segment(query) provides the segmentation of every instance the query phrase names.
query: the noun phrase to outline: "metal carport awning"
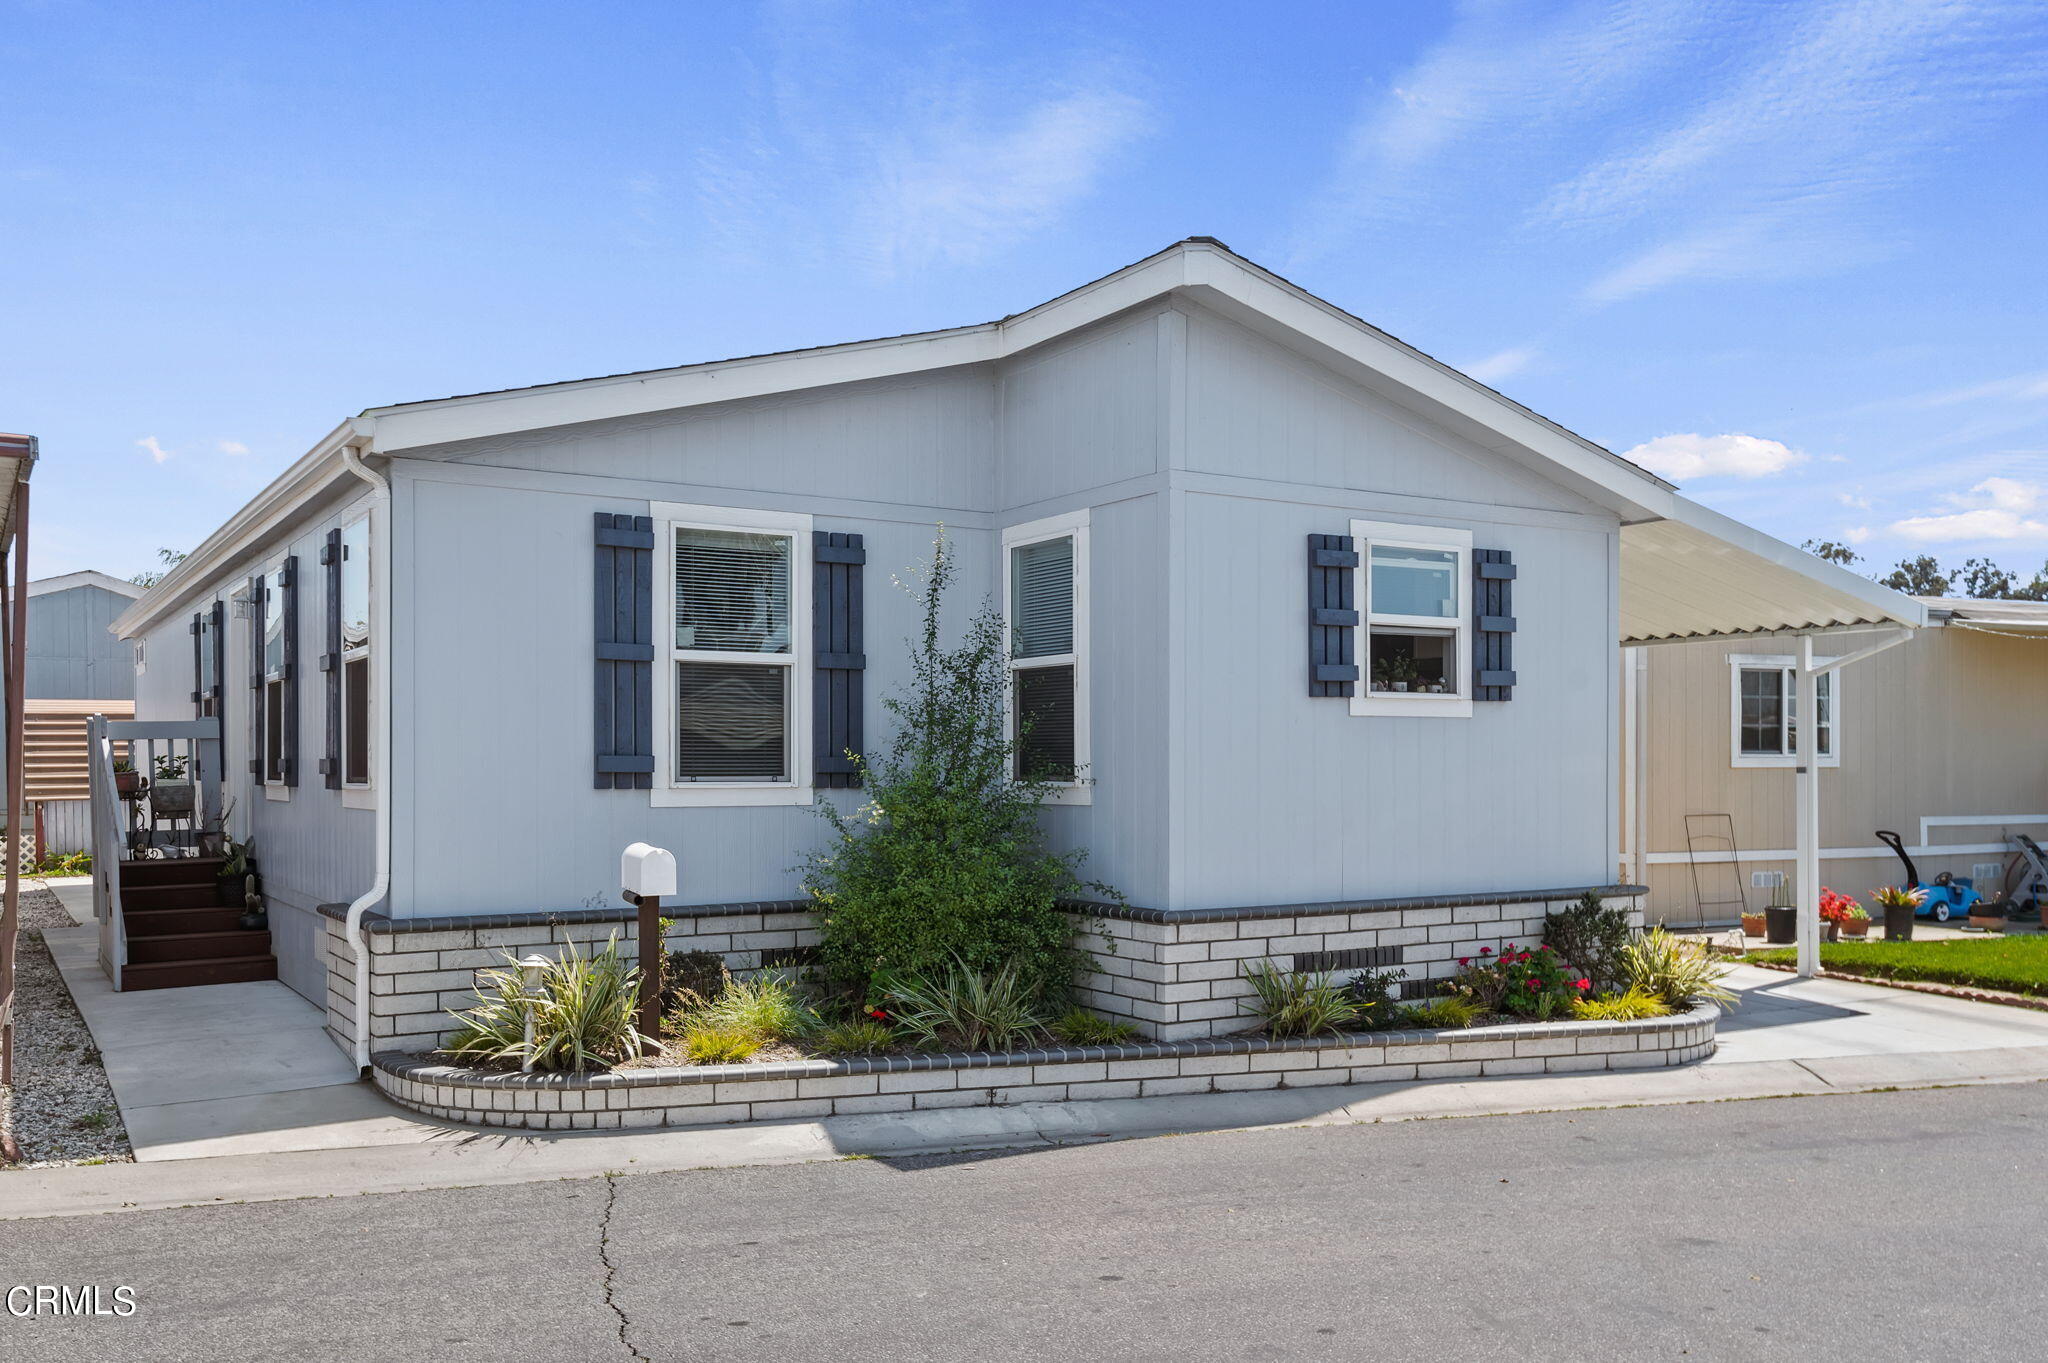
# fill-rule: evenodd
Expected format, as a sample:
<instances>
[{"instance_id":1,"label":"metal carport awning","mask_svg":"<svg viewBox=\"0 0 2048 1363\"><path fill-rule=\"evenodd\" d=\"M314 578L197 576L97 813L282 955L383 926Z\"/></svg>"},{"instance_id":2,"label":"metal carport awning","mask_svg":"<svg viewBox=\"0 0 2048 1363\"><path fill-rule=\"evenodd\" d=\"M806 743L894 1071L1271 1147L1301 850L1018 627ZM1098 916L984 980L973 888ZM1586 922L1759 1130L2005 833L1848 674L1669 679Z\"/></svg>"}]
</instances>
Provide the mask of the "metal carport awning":
<instances>
[{"instance_id":1,"label":"metal carport awning","mask_svg":"<svg viewBox=\"0 0 2048 1363\"><path fill-rule=\"evenodd\" d=\"M1797 642L1795 714L1816 715L1819 679L1913 637L1929 620L1924 604L1681 498L1673 497L1665 517L1623 525L1621 533L1620 634L1624 647L1719 638L1793 637ZM1806 977L1818 973L1820 845L1818 725L1802 722L1797 726L1795 780L1796 903L1798 910L1798 971ZM1636 769L1639 666L1630 662L1625 700L1630 757L1625 770L1633 840L1643 841L1641 786ZM1843 636L1850 650L1824 662L1816 660L1815 636Z\"/></svg>"}]
</instances>

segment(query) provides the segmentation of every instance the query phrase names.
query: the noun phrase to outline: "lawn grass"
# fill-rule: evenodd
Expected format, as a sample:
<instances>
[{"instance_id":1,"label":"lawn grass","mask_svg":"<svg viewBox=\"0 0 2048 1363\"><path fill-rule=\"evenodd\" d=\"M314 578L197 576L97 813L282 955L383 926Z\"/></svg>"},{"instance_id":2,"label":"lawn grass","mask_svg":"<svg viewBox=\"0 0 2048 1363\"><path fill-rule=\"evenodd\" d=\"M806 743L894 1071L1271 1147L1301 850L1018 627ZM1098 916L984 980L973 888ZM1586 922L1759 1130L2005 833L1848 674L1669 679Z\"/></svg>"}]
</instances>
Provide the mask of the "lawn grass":
<instances>
[{"instance_id":1,"label":"lawn grass","mask_svg":"<svg viewBox=\"0 0 2048 1363\"><path fill-rule=\"evenodd\" d=\"M2048 935L2030 935L2015 937L1998 936L1919 942L1822 943L1820 950L1821 966L1833 973L1931 982L2048 997ZM1745 959L1762 964L1794 964L1797 951L1788 948L1748 952Z\"/></svg>"}]
</instances>

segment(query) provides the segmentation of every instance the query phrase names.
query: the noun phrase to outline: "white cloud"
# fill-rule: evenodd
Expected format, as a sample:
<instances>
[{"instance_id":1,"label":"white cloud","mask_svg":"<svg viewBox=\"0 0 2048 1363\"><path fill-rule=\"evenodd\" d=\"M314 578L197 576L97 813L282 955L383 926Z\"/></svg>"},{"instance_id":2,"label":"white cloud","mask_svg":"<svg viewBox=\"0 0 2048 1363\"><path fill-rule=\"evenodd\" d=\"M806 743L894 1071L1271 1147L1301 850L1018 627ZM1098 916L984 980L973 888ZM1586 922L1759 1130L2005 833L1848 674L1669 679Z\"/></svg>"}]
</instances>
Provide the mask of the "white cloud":
<instances>
[{"instance_id":1,"label":"white cloud","mask_svg":"<svg viewBox=\"0 0 2048 1363\"><path fill-rule=\"evenodd\" d=\"M1873 506L1872 499L1863 492L1861 487L1852 490L1835 492L1835 498L1840 504L1851 509L1868 510Z\"/></svg>"},{"instance_id":2,"label":"white cloud","mask_svg":"<svg viewBox=\"0 0 2048 1363\"><path fill-rule=\"evenodd\" d=\"M162 464L171 458L174 452L163 447L156 436L152 435L135 441L136 445L146 450L156 464Z\"/></svg>"},{"instance_id":3,"label":"white cloud","mask_svg":"<svg viewBox=\"0 0 2048 1363\"><path fill-rule=\"evenodd\" d=\"M1842 533L1841 538L1852 546L1864 543L1872 537L1873 531L1868 525L1847 528Z\"/></svg>"},{"instance_id":4,"label":"white cloud","mask_svg":"<svg viewBox=\"0 0 2048 1363\"><path fill-rule=\"evenodd\" d=\"M1889 527L1893 533L1916 542L2007 540L2048 540L2048 486L1995 476L1977 483L1966 494L1948 494L1943 498L1954 510L1898 520Z\"/></svg>"},{"instance_id":5,"label":"white cloud","mask_svg":"<svg viewBox=\"0 0 2048 1363\"><path fill-rule=\"evenodd\" d=\"M1647 441L1623 452L1621 456L1671 480L1721 476L1751 479L1780 474L1807 458L1781 442L1743 434L1704 436L1697 434L1672 434Z\"/></svg>"},{"instance_id":6,"label":"white cloud","mask_svg":"<svg viewBox=\"0 0 2048 1363\"><path fill-rule=\"evenodd\" d=\"M1537 358L1538 352L1531 348L1522 347L1502 350L1464 367L1462 372L1470 377L1489 384L1522 371Z\"/></svg>"},{"instance_id":7,"label":"white cloud","mask_svg":"<svg viewBox=\"0 0 2048 1363\"><path fill-rule=\"evenodd\" d=\"M1931 408L1983 401L2010 401L2027 402L2048 399L2048 369L1972 385L1922 394L1904 400L1904 404L1915 407Z\"/></svg>"},{"instance_id":8,"label":"white cloud","mask_svg":"<svg viewBox=\"0 0 2048 1363\"><path fill-rule=\"evenodd\" d=\"M250 451L248 446L242 442L230 440L219 441L217 447L221 453L233 456L247 455Z\"/></svg>"}]
</instances>

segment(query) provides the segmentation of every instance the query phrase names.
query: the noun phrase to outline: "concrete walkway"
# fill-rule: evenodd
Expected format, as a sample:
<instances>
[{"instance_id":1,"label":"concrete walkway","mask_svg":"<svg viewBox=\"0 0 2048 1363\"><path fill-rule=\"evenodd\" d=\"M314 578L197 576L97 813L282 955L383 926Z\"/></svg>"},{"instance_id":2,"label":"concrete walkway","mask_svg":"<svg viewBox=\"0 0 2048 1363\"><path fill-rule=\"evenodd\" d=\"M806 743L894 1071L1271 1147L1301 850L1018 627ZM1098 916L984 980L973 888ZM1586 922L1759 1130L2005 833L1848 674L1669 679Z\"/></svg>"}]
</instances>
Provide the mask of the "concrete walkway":
<instances>
[{"instance_id":1,"label":"concrete walkway","mask_svg":"<svg viewBox=\"0 0 2048 1363\"><path fill-rule=\"evenodd\" d=\"M324 1016L281 982L269 981L116 993L97 964L97 928L86 925L45 931L44 937L102 1055L105 1068L138 1162L152 1162L262 1153L353 1148L392 1143L416 1144L442 1136L447 1129L417 1120L358 1078L355 1068L324 1032Z\"/></svg>"},{"instance_id":2,"label":"concrete walkway","mask_svg":"<svg viewBox=\"0 0 2048 1363\"><path fill-rule=\"evenodd\" d=\"M2048 1080L2048 1014L1740 966L1729 979L1744 1001L1721 1025L1719 1052L1702 1064L1673 1069L934 1110L749 1126L557 1135L449 1127L412 1119L348 1076L346 1062L319 1030L317 1014L280 985L239 985L114 996L96 973L89 930L59 955L97 1037L118 1040L107 1067L145 1164L26 1170L0 1175L0 1220L126 1209L518 1183L599 1175L1052 1144L1255 1127L1379 1122L1774 1097L1809 1097L1881 1089Z\"/></svg>"}]
</instances>

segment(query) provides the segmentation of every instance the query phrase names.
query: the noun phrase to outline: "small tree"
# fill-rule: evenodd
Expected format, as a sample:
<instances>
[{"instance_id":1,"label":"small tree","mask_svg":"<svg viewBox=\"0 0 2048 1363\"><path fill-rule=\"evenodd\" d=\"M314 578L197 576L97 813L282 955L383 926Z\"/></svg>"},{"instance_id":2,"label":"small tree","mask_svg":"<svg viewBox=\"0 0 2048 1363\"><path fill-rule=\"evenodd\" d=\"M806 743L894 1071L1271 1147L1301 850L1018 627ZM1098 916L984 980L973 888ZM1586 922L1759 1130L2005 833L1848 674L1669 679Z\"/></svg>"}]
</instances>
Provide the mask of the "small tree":
<instances>
[{"instance_id":1,"label":"small tree","mask_svg":"<svg viewBox=\"0 0 2048 1363\"><path fill-rule=\"evenodd\" d=\"M1959 575L1964 596L1975 599L2013 599L2018 581L2016 574L2000 568L1989 559L1971 558L1966 561Z\"/></svg>"},{"instance_id":2,"label":"small tree","mask_svg":"<svg viewBox=\"0 0 2048 1363\"><path fill-rule=\"evenodd\" d=\"M158 558L163 566L159 569L147 570L132 576L129 581L146 588L154 586L188 557L187 553L167 548L160 548L157 552Z\"/></svg>"},{"instance_id":3,"label":"small tree","mask_svg":"<svg viewBox=\"0 0 2048 1363\"><path fill-rule=\"evenodd\" d=\"M1847 545L1829 540L1815 540L1809 539L1802 544L1802 549L1824 560L1844 566L1851 566L1861 561L1861 555Z\"/></svg>"},{"instance_id":4,"label":"small tree","mask_svg":"<svg viewBox=\"0 0 2048 1363\"><path fill-rule=\"evenodd\" d=\"M1903 560L1886 576L1878 580L1881 585L1893 590L1916 596L1946 596L1950 590L1951 578L1942 572L1936 559L1930 554L1911 559Z\"/></svg>"},{"instance_id":5,"label":"small tree","mask_svg":"<svg viewBox=\"0 0 2048 1363\"><path fill-rule=\"evenodd\" d=\"M941 645L941 611L954 575L952 552L942 532L916 591L923 605L921 633L911 651L912 677L904 692L882 702L898 724L887 751L871 760L852 754L868 798L852 815L822 801L818 807L836 834L830 847L807 861L804 887L818 905L821 965L832 983L853 993L867 990L879 974L937 974L956 962L985 975L1013 965L1040 996L1054 1002L1067 994L1084 954L1072 945L1073 926L1058 905L1086 890L1114 898L1114 890L1079 878L1083 852L1057 853L1045 847L1038 816L1047 785L1015 775L1016 738L1008 729L1008 654L1002 617L985 601L955 648Z\"/></svg>"}]
</instances>

